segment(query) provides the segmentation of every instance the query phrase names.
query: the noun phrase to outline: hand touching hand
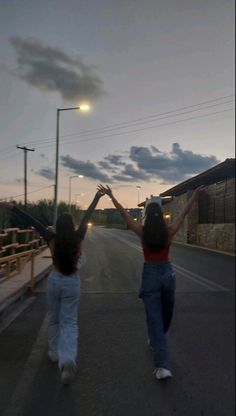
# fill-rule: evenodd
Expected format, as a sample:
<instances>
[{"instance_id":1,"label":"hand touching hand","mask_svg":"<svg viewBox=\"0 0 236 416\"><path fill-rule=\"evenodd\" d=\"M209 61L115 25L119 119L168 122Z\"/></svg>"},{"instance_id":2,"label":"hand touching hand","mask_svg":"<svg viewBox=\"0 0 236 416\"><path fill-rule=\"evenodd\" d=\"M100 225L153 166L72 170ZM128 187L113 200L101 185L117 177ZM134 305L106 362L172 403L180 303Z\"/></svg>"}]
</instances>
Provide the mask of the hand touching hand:
<instances>
[{"instance_id":1,"label":"hand touching hand","mask_svg":"<svg viewBox=\"0 0 236 416\"><path fill-rule=\"evenodd\" d=\"M98 185L97 190L96 196L100 198L101 197L105 195L105 193L102 188L101 190Z\"/></svg>"},{"instance_id":2,"label":"hand touching hand","mask_svg":"<svg viewBox=\"0 0 236 416\"><path fill-rule=\"evenodd\" d=\"M108 185L105 187L101 184L100 183L97 187L98 190L104 193L103 194L103 195L106 194L110 197L112 197L112 191L110 187Z\"/></svg>"}]
</instances>

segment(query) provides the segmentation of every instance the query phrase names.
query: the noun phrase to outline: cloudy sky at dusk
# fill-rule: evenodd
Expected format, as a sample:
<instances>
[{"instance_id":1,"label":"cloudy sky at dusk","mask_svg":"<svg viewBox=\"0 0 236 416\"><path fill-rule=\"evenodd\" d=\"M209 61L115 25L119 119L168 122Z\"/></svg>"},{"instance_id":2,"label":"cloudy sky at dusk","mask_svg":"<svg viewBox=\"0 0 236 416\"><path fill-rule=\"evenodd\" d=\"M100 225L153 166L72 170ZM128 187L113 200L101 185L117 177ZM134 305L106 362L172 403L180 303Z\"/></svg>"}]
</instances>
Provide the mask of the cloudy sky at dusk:
<instances>
[{"instance_id":1,"label":"cloudy sky at dusk","mask_svg":"<svg viewBox=\"0 0 236 416\"><path fill-rule=\"evenodd\" d=\"M139 193L140 200L152 194L157 195L175 184L199 173L234 155L234 0L145 0L99 0L95 1L83 0L0 0L0 25L1 47L0 81L1 85L0 110L1 131L0 138L0 199L23 194L23 153L16 145L34 148L35 152L28 152L28 199L53 198L55 155L56 109L77 106L85 102L91 103L91 111L85 114L76 110L60 112L60 157L59 200L68 200L69 175L84 174L84 179L72 179L72 201L77 200L82 207L86 207L94 194L97 183L109 183L122 203L127 207L136 206L138 195L137 185L141 187ZM103 199L98 207L112 207L108 199Z\"/></svg>"}]
</instances>

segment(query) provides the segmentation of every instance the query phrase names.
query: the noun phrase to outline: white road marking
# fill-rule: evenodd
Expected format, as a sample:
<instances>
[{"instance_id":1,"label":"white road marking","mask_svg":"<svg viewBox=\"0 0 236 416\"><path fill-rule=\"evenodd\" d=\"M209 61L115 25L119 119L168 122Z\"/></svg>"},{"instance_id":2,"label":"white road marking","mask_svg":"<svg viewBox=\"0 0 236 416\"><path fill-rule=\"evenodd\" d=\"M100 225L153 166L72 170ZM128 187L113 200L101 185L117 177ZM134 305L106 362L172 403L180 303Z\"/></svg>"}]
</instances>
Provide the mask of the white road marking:
<instances>
[{"instance_id":1,"label":"white road marking","mask_svg":"<svg viewBox=\"0 0 236 416\"><path fill-rule=\"evenodd\" d=\"M192 272L186 269L181 266L177 265L174 263L172 263L173 266L176 271L189 279L200 284L213 291L221 292L223 291L225 292L230 291L229 289L206 278L198 274Z\"/></svg>"}]
</instances>

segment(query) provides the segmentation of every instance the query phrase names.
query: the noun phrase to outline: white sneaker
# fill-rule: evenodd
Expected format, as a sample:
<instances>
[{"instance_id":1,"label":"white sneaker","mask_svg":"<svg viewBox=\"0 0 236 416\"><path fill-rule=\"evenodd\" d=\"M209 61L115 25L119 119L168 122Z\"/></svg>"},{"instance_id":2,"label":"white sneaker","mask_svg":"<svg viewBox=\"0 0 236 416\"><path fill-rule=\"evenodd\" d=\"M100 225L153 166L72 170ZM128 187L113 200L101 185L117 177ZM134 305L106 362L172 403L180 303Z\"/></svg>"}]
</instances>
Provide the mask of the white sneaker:
<instances>
[{"instance_id":1,"label":"white sneaker","mask_svg":"<svg viewBox=\"0 0 236 416\"><path fill-rule=\"evenodd\" d=\"M58 362L58 356L56 352L52 351L48 351L48 358L49 358L51 362L55 363Z\"/></svg>"},{"instance_id":2,"label":"white sneaker","mask_svg":"<svg viewBox=\"0 0 236 416\"><path fill-rule=\"evenodd\" d=\"M154 374L155 376L158 380L162 380L170 378L174 377L173 376L170 370L163 368L158 368L154 370Z\"/></svg>"},{"instance_id":3,"label":"white sneaker","mask_svg":"<svg viewBox=\"0 0 236 416\"><path fill-rule=\"evenodd\" d=\"M63 384L68 384L74 380L76 372L76 368L75 367L72 363L68 363L67 365L66 363L62 369L61 374L61 380Z\"/></svg>"}]
</instances>

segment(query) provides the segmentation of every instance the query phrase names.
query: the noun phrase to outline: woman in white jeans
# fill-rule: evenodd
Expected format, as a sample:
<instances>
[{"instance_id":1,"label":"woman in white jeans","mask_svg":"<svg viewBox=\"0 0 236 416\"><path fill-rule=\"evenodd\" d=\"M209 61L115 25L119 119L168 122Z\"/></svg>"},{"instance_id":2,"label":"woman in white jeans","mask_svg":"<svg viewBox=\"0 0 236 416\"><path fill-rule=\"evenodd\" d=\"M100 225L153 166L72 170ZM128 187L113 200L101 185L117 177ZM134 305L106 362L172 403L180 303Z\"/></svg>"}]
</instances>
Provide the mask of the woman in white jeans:
<instances>
[{"instance_id":1,"label":"woman in white jeans","mask_svg":"<svg viewBox=\"0 0 236 416\"><path fill-rule=\"evenodd\" d=\"M78 309L80 293L80 278L78 272L84 261L84 257L82 254L82 242L85 236L87 228L87 223L100 198L105 194L100 189L96 194L85 215L77 231L74 225L72 216L68 213L61 214L57 219L55 232L50 231L39 222L28 214L20 210L11 203L5 203L1 204L23 219L29 225L34 226L39 233L47 242L50 249L53 261L52 269L48 277L47 286L48 322L48 355L51 361L58 362L61 373L61 379L64 384L70 383L75 376L77 365L78 317Z\"/></svg>"}]
</instances>

